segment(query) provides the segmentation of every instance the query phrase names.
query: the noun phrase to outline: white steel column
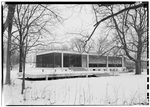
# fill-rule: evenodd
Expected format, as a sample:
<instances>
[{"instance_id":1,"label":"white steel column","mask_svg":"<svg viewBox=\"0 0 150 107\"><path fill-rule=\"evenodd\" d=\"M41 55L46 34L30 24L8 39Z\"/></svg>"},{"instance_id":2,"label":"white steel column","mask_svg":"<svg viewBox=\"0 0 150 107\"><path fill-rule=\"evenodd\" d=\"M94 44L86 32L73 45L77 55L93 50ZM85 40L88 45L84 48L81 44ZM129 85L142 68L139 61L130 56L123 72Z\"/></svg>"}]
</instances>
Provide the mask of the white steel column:
<instances>
[{"instance_id":1,"label":"white steel column","mask_svg":"<svg viewBox=\"0 0 150 107\"><path fill-rule=\"evenodd\" d=\"M61 54L61 66L63 72L63 51Z\"/></svg>"},{"instance_id":2,"label":"white steel column","mask_svg":"<svg viewBox=\"0 0 150 107\"><path fill-rule=\"evenodd\" d=\"M87 68L89 71L89 54L87 54Z\"/></svg>"}]
</instances>

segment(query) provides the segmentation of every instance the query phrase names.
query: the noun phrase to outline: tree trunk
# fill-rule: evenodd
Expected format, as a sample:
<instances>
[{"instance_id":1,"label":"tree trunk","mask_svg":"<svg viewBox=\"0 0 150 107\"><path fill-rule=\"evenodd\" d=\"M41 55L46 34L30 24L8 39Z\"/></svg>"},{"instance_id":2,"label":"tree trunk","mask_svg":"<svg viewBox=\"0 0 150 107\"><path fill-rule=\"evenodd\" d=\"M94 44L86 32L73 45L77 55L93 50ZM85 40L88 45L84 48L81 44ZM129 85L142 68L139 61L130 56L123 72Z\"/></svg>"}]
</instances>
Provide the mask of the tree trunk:
<instances>
[{"instance_id":1,"label":"tree trunk","mask_svg":"<svg viewBox=\"0 0 150 107\"><path fill-rule=\"evenodd\" d=\"M141 74L141 61L139 60L138 59L135 63L135 68L136 66L135 73L137 75Z\"/></svg>"},{"instance_id":2,"label":"tree trunk","mask_svg":"<svg viewBox=\"0 0 150 107\"><path fill-rule=\"evenodd\" d=\"M25 64L26 54L24 50L24 48L21 50L23 51L22 54L22 64L23 72L22 85L22 89L21 94L23 94L25 87ZM23 47L24 47L24 46L23 45Z\"/></svg>"},{"instance_id":3,"label":"tree trunk","mask_svg":"<svg viewBox=\"0 0 150 107\"><path fill-rule=\"evenodd\" d=\"M25 70L25 65L26 59L26 55L24 55L23 60L23 73Z\"/></svg>"},{"instance_id":4,"label":"tree trunk","mask_svg":"<svg viewBox=\"0 0 150 107\"><path fill-rule=\"evenodd\" d=\"M22 85L22 89L21 94L23 94L25 87L25 66L23 62L23 72Z\"/></svg>"},{"instance_id":5,"label":"tree trunk","mask_svg":"<svg viewBox=\"0 0 150 107\"><path fill-rule=\"evenodd\" d=\"M7 48L7 55L6 60L7 58L6 63L6 79L5 84L9 84L10 85L11 84L10 77L10 70L11 64L10 59L11 53L10 48L11 50L11 32L8 26L8 35Z\"/></svg>"},{"instance_id":6,"label":"tree trunk","mask_svg":"<svg viewBox=\"0 0 150 107\"><path fill-rule=\"evenodd\" d=\"M137 59L135 63L136 65L136 73L134 74L138 74L136 75L141 74L141 61L142 47L142 39L141 34L142 36L141 31L138 31L138 46L137 55Z\"/></svg>"},{"instance_id":7,"label":"tree trunk","mask_svg":"<svg viewBox=\"0 0 150 107\"><path fill-rule=\"evenodd\" d=\"M6 68L6 77L5 84L9 84L10 85L11 84L10 77L10 70L11 64L10 66L11 62L10 60L11 54L11 50L10 52L11 48L11 34L12 28L13 20L15 9L15 5L14 4L12 5L8 5L8 17L7 22L8 20L7 24L8 22L8 34L7 49L7 53Z\"/></svg>"},{"instance_id":8,"label":"tree trunk","mask_svg":"<svg viewBox=\"0 0 150 107\"><path fill-rule=\"evenodd\" d=\"M19 61L20 59L19 64L19 72L22 72L22 66L23 54L22 45L22 41L20 39L20 57ZM20 37L21 39L21 34Z\"/></svg>"},{"instance_id":9,"label":"tree trunk","mask_svg":"<svg viewBox=\"0 0 150 107\"><path fill-rule=\"evenodd\" d=\"M23 72L22 85L22 89L21 93L22 95L25 88L25 63L26 55L24 53L23 58Z\"/></svg>"}]
</instances>

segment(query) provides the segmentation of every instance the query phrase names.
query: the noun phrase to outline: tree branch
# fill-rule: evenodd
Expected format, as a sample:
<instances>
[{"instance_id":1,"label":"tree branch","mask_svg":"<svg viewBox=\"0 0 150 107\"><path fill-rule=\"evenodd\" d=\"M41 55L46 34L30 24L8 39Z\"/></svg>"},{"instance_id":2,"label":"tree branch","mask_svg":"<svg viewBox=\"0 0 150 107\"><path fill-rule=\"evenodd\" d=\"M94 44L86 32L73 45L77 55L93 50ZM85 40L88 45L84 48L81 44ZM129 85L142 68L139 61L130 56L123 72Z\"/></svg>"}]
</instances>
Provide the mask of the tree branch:
<instances>
[{"instance_id":1,"label":"tree branch","mask_svg":"<svg viewBox=\"0 0 150 107\"><path fill-rule=\"evenodd\" d=\"M140 3L140 4L133 6L123 9L116 13L108 16L102 19L93 26L96 26L100 24L100 23L106 20L119 14L123 12L128 10L140 8L140 7L144 6L144 3Z\"/></svg>"}]
</instances>

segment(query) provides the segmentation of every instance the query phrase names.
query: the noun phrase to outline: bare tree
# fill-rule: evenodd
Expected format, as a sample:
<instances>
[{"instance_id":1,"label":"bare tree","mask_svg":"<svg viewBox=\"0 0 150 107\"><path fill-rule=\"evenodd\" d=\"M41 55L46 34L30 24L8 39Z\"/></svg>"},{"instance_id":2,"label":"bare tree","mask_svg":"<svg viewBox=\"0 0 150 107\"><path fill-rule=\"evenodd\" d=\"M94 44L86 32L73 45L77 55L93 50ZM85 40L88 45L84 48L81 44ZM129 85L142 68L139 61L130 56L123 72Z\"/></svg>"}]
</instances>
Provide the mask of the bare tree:
<instances>
[{"instance_id":1,"label":"bare tree","mask_svg":"<svg viewBox=\"0 0 150 107\"><path fill-rule=\"evenodd\" d=\"M40 39L47 37L43 35L52 35L49 29L47 28L46 28L48 24L50 24L52 25L48 27L54 26L54 22L55 23L57 22L54 20L56 16L56 13L55 15L51 15L55 13L54 12L49 10L47 12L48 6L49 5L33 5L27 4L29 5L17 5L17 10L15 20L15 24L17 31L16 30L17 34L19 31L18 37L16 37L20 43L18 44L20 48L20 54L22 56L21 54L24 54L26 57L26 54L32 47L40 45L45 45L39 41L43 41ZM19 72L23 71L22 70L21 66L20 64L20 68ZM52 13L47 13L50 11ZM25 51L23 53L21 51ZM47 17L49 18L44 18Z\"/></svg>"},{"instance_id":2,"label":"bare tree","mask_svg":"<svg viewBox=\"0 0 150 107\"><path fill-rule=\"evenodd\" d=\"M85 47L88 41L89 41L100 24L105 21L110 21L107 19L109 19L115 24L115 28L117 32L117 37L121 38L119 39L118 39L117 43L122 43L125 45L119 46L122 44L118 44L118 49L119 48L121 47L124 51L126 55L129 59L134 61L136 65L136 73L134 74L141 74L141 62L140 64L141 58L141 53L145 50L146 50L144 45L148 44L144 41L148 40L145 38L146 39L142 38L146 36L143 35L146 35L147 27L145 30L145 28L147 25L146 18L147 20L147 2L138 3L134 2L134 3L124 5L125 4L103 4L97 5L97 10L104 8L106 9L106 7L108 11L106 15L106 16L101 17L97 17L97 14L99 14L102 12L97 11L94 13L98 13L94 16L96 16L96 23L92 32L89 36L87 40L85 41L85 45L84 45ZM135 58L132 56L131 51L132 53L134 52L136 56ZM117 17L121 14L122 15L123 13L123 17L119 18ZM136 39L136 42L134 41L131 42L130 40L134 40ZM115 7L120 6L121 8L116 9L118 8ZM137 12L142 9L141 13ZM123 21L119 23L120 20L122 20ZM133 32L133 31L137 33L136 34L134 33ZM112 9L113 8L113 13L111 9ZM130 38L127 36L130 35ZM130 48L128 47L132 47L132 49ZM101 18L100 20L98 19ZM123 6L123 8L121 7ZM130 20L129 18L130 16ZM134 36L134 39L133 38ZM142 48L143 47L145 48Z\"/></svg>"},{"instance_id":3,"label":"bare tree","mask_svg":"<svg viewBox=\"0 0 150 107\"><path fill-rule=\"evenodd\" d=\"M44 43L41 43L41 39L46 36L43 35L51 35L50 29L49 29L52 25L53 27L55 22L56 24L56 19L60 19L59 18L56 13L49 9L49 5L44 5L36 4L38 5L26 4L20 4L16 6L16 12L14 20L15 29L17 29L17 30L13 32L15 32L15 36L18 40L19 51L20 55L19 72L22 72L23 69L23 75L22 94L25 87L24 79L25 77L25 68L26 56L27 54L31 49L32 48L39 45L44 45Z\"/></svg>"},{"instance_id":4,"label":"bare tree","mask_svg":"<svg viewBox=\"0 0 150 107\"><path fill-rule=\"evenodd\" d=\"M96 24L94 24L94 27L90 35L89 35L87 40L85 40L85 45L84 45L85 47L87 43L91 38L100 24L105 21L108 20L108 19L118 15L128 10L138 9L138 8L142 7L147 8L148 6L148 2L137 3L135 2L131 2L129 7L124 7L126 8L121 9L117 12L113 14L105 16L106 17L101 17L103 18L98 21L97 15L97 10L96 12L94 7L93 10L94 8L94 14L96 14L95 17L96 15ZM100 9L106 7L112 6L116 4L102 3L104 4L97 4L98 8Z\"/></svg>"},{"instance_id":5,"label":"bare tree","mask_svg":"<svg viewBox=\"0 0 150 107\"><path fill-rule=\"evenodd\" d=\"M65 51L69 51L69 48L67 44L63 44L61 48L61 50Z\"/></svg>"},{"instance_id":6,"label":"bare tree","mask_svg":"<svg viewBox=\"0 0 150 107\"><path fill-rule=\"evenodd\" d=\"M70 47L72 51L75 51L81 53L85 52L88 53L92 51L93 51L94 47L94 42L91 38L91 41L85 46L87 47L84 47L84 43L85 39L80 37L81 38L77 37L75 39L74 37L71 41L71 46Z\"/></svg>"},{"instance_id":7,"label":"bare tree","mask_svg":"<svg viewBox=\"0 0 150 107\"><path fill-rule=\"evenodd\" d=\"M71 50L81 53L84 51L83 47L84 43L84 42L85 41L80 38L73 38L71 41Z\"/></svg>"},{"instance_id":8,"label":"bare tree","mask_svg":"<svg viewBox=\"0 0 150 107\"><path fill-rule=\"evenodd\" d=\"M17 64L19 64L18 59L19 58L18 55L19 49L18 51L19 48L17 44L16 46L16 38L13 37L13 31L11 34L11 42L10 55L10 68L12 71L13 66ZM5 49L3 49L6 54L6 50L7 48L6 43L8 39L8 34L7 36L4 32L3 39L3 48ZM5 54L3 54L4 62L5 60L7 55ZM6 31L8 32L7 28Z\"/></svg>"},{"instance_id":9,"label":"bare tree","mask_svg":"<svg viewBox=\"0 0 150 107\"><path fill-rule=\"evenodd\" d=\"M87 53L94 52L95 52L95 43L93 39L91 39L87 44L85 48L83 44L84 51Z\"/></svg>"},{"instance_id":10,"label":"bare tree","mask_svg":"<svg viewBox=\"0 0 150 107\"><path fill-rule=\"evenodd\" d=\"M146 9L142 7L137 9L130 11L129 10L123 13L116 17L113 17L113 21L115 29L117 33L118 41L120 43L120 47L124 50L125 55L131 60L135 62L136 69L136 73L134 74L141 74L141 60L142 62L141 56L144 51L145 53L145 50L147 46L147 9ZM112 13L113 15L113 8L111 8ZM116 20L119 19L121 20Z\"/></svg>"},{"instance_id":11,"label":"bare tree","mask_svg":"<svg viewBox=\"0 0 150 107\"><path fill-rule=\"evenodd\" d=\"M115 43L114 45L113 41L109 40L108 39L107 37L108 35L105 37L100 36L97 40L96 44L95 48L96 46L96 53L100 55L107 55L112 53L112 49L113 51L115 47Z\"/></svg>"},{"instance_id":12,"label":"bare tree","mask_svg":"<svg viewBox=\"0 0 150 107\"><path fill-rule=\"evenodd\" d=\"M14 14L15 10L15 6L17 5L13 4L8 4L8 12L6 20L4 24L3 25L3 34L4 32L8 27L8 33L7 48L7 55L6 59L7 57L6 63L6 67L7 65L6 70L6 79L5 84L11 84L10 77L10 64L11 66L10 61L11 51L10 53L11 45L11 37L12 27Z\"/></svg>"}]
</instances>

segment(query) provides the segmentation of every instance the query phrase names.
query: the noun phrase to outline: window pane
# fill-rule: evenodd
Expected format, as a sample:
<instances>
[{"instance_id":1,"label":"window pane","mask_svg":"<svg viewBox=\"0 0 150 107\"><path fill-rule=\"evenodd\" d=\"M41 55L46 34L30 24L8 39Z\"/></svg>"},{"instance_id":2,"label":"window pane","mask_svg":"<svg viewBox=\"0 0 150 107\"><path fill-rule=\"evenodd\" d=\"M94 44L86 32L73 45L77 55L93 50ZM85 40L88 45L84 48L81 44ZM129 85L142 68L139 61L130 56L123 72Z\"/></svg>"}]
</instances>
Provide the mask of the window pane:
<instances>
[{"instance_id":1,"label":"window pane","mask_svg":"<svg viewBox=\"0 0 150 107\"><path fill-rule=\"evenodd\" d=\"M49 53L51 54L45 54L44 57L44 67L54 67L54 53Z\"/></svg>"},{"instance_id":2,"label":"window pane","mask_svg":"<svg viewBox=\"0 0 150 107\"><path fill-rule=\"evenodd\" d=\"M98 67L106 67L106 64L98 64Z\"/></svg>"},{"instance_id":3,"label":"window pane","mask_svg":"<svg viewBox=\"0 0 150 107\"><path fill-rule=\"evenodd\" d=\"M122 64L108 64L109 67L122 67Z\"/></svg>"},{"instance_id":4,"label":"window pane","mask_svg":"<svg viewBox=\"0 0 150 107\"><path fill-rule=\"evenodd\" d=\"M37 57L37 66L40 67L54 67L54 54L52 53L48 54L46 54L38 56Z\"/></svg>"},{"instance_id":5,"label":"window pane","mask_svg":"<svg viewBox=\"0 0 150 107\"><path fill-rule=\"evenodd\" d=\"M91 63L90 62L89 67L97 67L97 64Z\"/></svg>"},{"instance_id":6,"label":"window pane","mask_svg":"<svg viewBox=\"0 0 150 107\"><path fill-rule=\"evenodd\" d=\"M121 67L122 65L122 58L120 57L108 57L108 64L109 62L108 66L111 67Z\"/></svg>"},{"instance_id":7,"label":"window pane","mask_svg":"<svg viewBox=\"0 0 150 107\"><path fill-rule=\"evenodd\" d=\"M76 55L75 58L76 56L76 60L74 65L76 66L74 67L81 67L82 66L81 63L81 55Z\"/></svg>"},{"instance_id":8,"label":"window pane","mask_svg":"<svg viewBox=\"0 0 150 107\"><path fill-rule=\"evenodd\" d=\"M37 55L36 58L36 67L42 67L42 56L41 55Z\"/></svg>"},{"instance_id":9,"label":"window pane","mask_svg":"<svg viewBox=\"0 0 150 107\"><path fill-rule=\"evenodd\" d=\"M61 67L61 53L54 53L54 67Z\"/></svg>"},{"instance_id":10,"label":"window pane","mask_svg":"<svg viewBox=\"0 0 150 107\"><path fill-rule=\"evenodd\" d=\"M64 54L64 67L81 67L81 55L71 54Z\"/></svg>"},{"instance_id":11,"label":"window pane","mask_svg":"<svg viewBox=\"0 0 150 107\"><path fill-rule=\"evenodd\" d=\"M63 59L64 57L63 64L64 62L64 67L69 67L69 54L63 54Z\"/></svg>"},{"instance_id":12,"label":"window pane","mask_svg":"<svg viewBox=\"0 0 150 107\"><path fill-rule=\"evenodd\" d=\"M101 63L106 64L106 60L107 62L106 58L108 57L104 56L93 55L89 55L89 63Z\"/></svg>"}]
</instances>

